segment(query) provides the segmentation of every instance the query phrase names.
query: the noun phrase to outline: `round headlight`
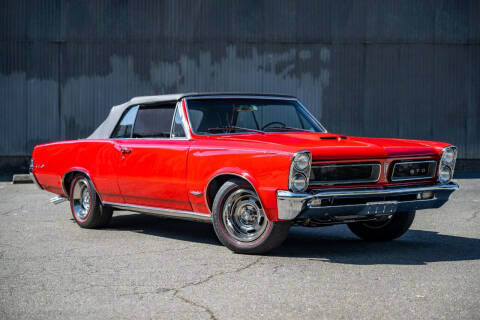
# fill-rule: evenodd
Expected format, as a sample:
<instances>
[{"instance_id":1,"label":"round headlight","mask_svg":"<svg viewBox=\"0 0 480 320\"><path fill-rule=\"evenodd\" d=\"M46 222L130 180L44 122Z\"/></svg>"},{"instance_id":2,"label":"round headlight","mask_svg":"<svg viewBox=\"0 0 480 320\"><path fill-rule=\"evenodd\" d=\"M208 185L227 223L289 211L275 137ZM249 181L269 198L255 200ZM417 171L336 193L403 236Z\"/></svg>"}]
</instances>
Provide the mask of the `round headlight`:
<instances>
[{"instance_id":1,"label":"round headlight","mask_svg":"<svg viewBox=\"0 0 480 320\"><path fill-rule=\"evenodd\" d=\"M292 180L292 189L297 192L300 191L304 191L307 187L307 179L303 174L299 173L298 173L296 174L295 174Z\"/></svg>"},{"instance_id":2,"label":"round headlight","mask_svg":"<svg viewBox=\"0 0 480 320\"><path fill-rule=\"evenodd\" d=\"M297 170L304 171L309 166L310 162L310 158L307 153L300 153L296 155L294 159L294 166Z\"/></svg>"},{"instance_id":3,"label":"round headlight","mask_svg":"<svg viewBox=\"0 0 480 320\"><path fill-rule=\"evenodd\" d=\"M444 151L442 155L442 161L447 164L452 164L455 159L455 153L454 149L450 148Z\"/></svg>"},{"instance_id":4,"label":"round headlight","mask_svg":"<svg viewBox=\"0 0 480 320\"><path fill-rule=\"evenodd\" d=\"M447 166L442 166L439 171L439 176L438 178L441 183L446 183L450 181L452 177L452 173L450 168Z\"/></svg>"}]
</instances>

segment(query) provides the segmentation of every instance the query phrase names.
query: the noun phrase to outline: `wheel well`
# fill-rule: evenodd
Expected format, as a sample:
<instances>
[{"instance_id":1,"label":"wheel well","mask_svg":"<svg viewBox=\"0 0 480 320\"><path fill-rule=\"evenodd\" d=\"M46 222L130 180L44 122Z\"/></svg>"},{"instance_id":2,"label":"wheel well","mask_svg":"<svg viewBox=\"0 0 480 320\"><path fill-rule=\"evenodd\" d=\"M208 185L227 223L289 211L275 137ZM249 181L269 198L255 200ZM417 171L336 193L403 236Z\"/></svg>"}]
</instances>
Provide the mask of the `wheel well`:
<instances>
[{"instance_id":1,"label":"wheel well","mask_svg":"<svg viewBox=\"0 0 480 320\"><path fill-rule=\"evenodd\" d=\"M210 211L212 210L212 207L214 199L218 191L224 183L230 180L235 179L239 179L244 181L247 183L256 191L252 184L246 179L240 176L232 174L223 174L216 177L210 181L207 187L206 192L206 197L207 205Z\"/></svg>"},{"instance_id":2,"label":"wheel well","mask_svg":"<svg viewBox=\"0 0 480 320\"><path fill-rule=\"evenodd\" d=\"M67 173L63 176L62 186L66 196L69 197L70 187L71 189L71 184L75 176L80 175L87 176L81 171L71 171Z\"/></svg>"}]
</instances>

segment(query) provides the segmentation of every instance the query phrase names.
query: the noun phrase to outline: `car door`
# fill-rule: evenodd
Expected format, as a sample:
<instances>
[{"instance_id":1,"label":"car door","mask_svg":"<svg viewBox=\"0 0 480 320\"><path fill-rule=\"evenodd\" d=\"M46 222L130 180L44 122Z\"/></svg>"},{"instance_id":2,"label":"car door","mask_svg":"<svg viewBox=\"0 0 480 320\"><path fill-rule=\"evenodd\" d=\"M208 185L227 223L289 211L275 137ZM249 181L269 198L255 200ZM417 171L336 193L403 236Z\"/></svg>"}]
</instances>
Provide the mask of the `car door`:
<instances>
[{"instance_id":1,"label":"car door","mask_svg":"<svg viewBox=\"0 0 480 320\"><path fill-rule=\"evenodd\" d=\"M115 139L115 147L118 151L117 179L119 188L126 204L140 206L144 206L167 209L184 210L192 210L188 199L186 187L186 168L187 158L190 142L184 133L177 133L173 138L172 131L172 122L174 125L174 129L178 132L184 128L178 129L178 125L183 125L172 120L176 111L175 103L150 106L135 106L133 110L135 118L131 132L131 137L124 137Z\"/></svg>"}]
</instances>

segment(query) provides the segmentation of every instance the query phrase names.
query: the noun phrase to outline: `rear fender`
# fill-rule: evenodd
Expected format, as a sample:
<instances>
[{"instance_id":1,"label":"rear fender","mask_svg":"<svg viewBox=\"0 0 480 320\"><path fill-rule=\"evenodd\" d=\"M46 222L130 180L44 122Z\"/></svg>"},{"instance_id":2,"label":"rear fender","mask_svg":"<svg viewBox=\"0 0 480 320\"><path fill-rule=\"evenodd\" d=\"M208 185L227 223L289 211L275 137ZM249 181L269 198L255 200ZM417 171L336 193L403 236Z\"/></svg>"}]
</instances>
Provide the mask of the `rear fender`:
<instances>
[{"instance_id":1,"label":"rear fender","mask_svg":"<svg viewBox=\"0 0 480 320\"><path fill-rule=\"evenodd\" d=\"M70 185L71 181L76 174L81 174L85 175L92 185L95 193L99 196L101 202L103 203L100 195L97 190L95 183L91 177L90 172L86 169L82 167L73 167L65 173L62 177L62 187L64 194L68 199L69 197L70 189Z\"/></svg>"}]
</instances>

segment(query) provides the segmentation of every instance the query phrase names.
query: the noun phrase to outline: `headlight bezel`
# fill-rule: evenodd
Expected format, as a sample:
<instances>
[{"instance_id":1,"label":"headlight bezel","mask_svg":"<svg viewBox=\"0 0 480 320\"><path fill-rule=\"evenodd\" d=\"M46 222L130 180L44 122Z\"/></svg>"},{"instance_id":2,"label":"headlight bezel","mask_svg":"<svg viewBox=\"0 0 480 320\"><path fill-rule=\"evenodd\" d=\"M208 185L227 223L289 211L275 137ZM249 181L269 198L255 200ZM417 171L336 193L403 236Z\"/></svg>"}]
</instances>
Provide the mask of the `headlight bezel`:
<instances>
[{"instance_id":1,"label":"headlight bezel","mask_svg":"<svg viewBox=\"0 0 480 320\"><path fill-rule=\"evenodd\" d=\"M450 182L453 178L456 161L457 155L457 148L452 145L444 148L442 150L441 156L439 162L437 174L437 181L443 184ZM441 172L446 168L450 172L449 177L445 179Z\"/></svg>"},{"instance_id":2,"label":"headlight bezel","mask_svg":"<svg viewBox=\"0 0 480 320\"><path fill-rule=\"evenodd\" d=\"M300 172L302 172L308 168L310 160L310 155L309 157L308 153L302 152L296 153L293 159L294 168Z\"/></svg>"},{"instance_id":3,"label":"headlight bezel","mask_svg":"<svg viewBox=\"0 0 480 320\"><path fill-rule=\"evenodd\" d=\"M292 158L291 162L289 175L289 179L288 183L290 191L298 193L303 192L307 190L309 183L309 179L311 170L312 154L307 150L302 150L295 153ZM294 179L299 173L304 177L305 181L305 186L300 189L296 188L294 184ZM306 160L307 164L302 170L302 165L299 166L298 163Z\"/></svg>"},{"instance_id":4,"label":"headlight bezel","mask_svg":"<svg viewBox=\"0 0 480 320\"><path fill-rule=\"evenodd\" d=\"M303 173L297 172L293 175L291 184L293 190L299 192L306 190L306 189L308 186L307 178ZM297 185L297 181L300 181L301 179L304 185L302 187L298 187Z\"/></svg>"}]
</instances>

